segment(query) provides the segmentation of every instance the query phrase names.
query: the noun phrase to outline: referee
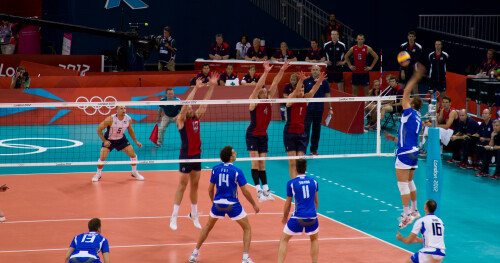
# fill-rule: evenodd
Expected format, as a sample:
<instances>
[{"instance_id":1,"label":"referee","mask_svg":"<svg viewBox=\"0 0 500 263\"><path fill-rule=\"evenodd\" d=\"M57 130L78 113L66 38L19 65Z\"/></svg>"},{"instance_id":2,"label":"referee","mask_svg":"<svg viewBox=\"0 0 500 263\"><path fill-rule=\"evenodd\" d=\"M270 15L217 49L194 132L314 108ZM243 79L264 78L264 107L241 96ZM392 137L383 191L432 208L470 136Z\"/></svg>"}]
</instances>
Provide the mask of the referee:
<instances>
[{"instance_id":1,"label":"referee","mask_svg":"<svg viewBox=\"0 0 500 263\"><path fill-rule=\"evenodd\" d=\"M158 138L157 142L156 147L161 147L163 143L165 132L170 123L175 122L180 111L183 105L160 105L158 111L157 123L161 122L158 132ZM174 96L174 92L173 88L167 88L165 97L161 98L161 101L180 101L180 99ZM163 117L161 116L163 111L164 113Z\"/></svg>"}]
</instances>

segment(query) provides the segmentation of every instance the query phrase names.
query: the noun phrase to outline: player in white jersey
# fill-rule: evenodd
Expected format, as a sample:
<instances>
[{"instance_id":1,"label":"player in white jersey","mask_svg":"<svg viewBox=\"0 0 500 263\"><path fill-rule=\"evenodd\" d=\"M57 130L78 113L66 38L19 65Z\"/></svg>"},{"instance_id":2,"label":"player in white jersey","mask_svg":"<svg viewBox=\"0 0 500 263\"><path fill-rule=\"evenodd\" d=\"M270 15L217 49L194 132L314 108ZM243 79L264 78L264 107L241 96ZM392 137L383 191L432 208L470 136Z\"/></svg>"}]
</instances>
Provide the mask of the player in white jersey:
<instances>
[{"instance_id":1,"label":"player in white jersey","mask_svg":"<svg viewBox=\"0 0 500 263\"><path fill-rule=\"evenodd\" d=\"M260 209L247 188L247 183L243 173L240 169L234 166L233 163L236 159L236 153L232 146L225 146L220 153L220 158L224 162L213 167L209 187L209 196L213 203L209 218L207 223L200 234L197 244L188 261L191 262L196 262L199 254L199 250L218 220L224 218L226 214L240 225L243 231L243 256L242 263L254 263L248 254L251 241L251 227L246 213L239 202L238 195L238 185L245 197L252 205L257 214ZM214 196L214 189L217 185L217 191ZM221 262L225 262L225 260L218 260Z\"/></svg>"},{"instance_id":2,"label":"player in white jersey","mask_svg":"<svg viewBox=\"0 0 500 263\"><path fill-rule=\"evenodd\" d=\"M97 129L97 133L103 142L100 153L100 157L98 161L97 172L92 179L92 182L98 182L102 175L101 173L104 166L104 163L110 151L114 149L125 152L133 163L137 161L137 156L132 146L124 135L125 130L128 130L130 136L138 147L141 148L142 144L138 142L131 122L132 120L126 113L126 106L116 106L117 113L107 117L103 122L101 122ZM132 164L132 172L131 176L139 180L144 180L143 176L139 174L136 168L137 164ZM105 134L103 134L103 130L107 128Z\"/></svg>"},{"instance_id":3,"label":"player in white jersey","mask_svg":"<svg viewBox=\"0 0 500 263\"><path fill-rule=\"evenodd\" d=\"M418 140L420 131L422 127L422 123L420 118L418 112L422 105L422 100L416 95L410 101L410 95L413 88L418 85L423 73L425 72L425 68L419 63L415 64L417 69L407 84L404 90L402 101L403 112L397 138L386 132L385 137L387 140L391 140L397 143L398 148L396 152L395 169L403 206L403 212L400 218L399 228L401 229L412 223L416 219L420 217L417 207L417 190L413 178L415 170L418 166L417 164L418 158ZM411 211L409 204L411 198Z\"/></svg>"},{"instance_id":4,"label":"player in white jersey","mask_svg":"<svg viewBox=\"0 0 500 263\"><path fill-rule=\"evenodd\" d=\"M407 244L416 243L423 243L424 247L408 259L405 263L439 263L444 259L445 255L444 233L445 229L444 225L441 219L434 215L437 205L435 201L429 198L424 207L426 215L416 221L410 234L408 237L404 237L398 232L396 236L397 239ZM419 232L422 236L422 238L418 237Z\"/></svg>"}]
</instances>

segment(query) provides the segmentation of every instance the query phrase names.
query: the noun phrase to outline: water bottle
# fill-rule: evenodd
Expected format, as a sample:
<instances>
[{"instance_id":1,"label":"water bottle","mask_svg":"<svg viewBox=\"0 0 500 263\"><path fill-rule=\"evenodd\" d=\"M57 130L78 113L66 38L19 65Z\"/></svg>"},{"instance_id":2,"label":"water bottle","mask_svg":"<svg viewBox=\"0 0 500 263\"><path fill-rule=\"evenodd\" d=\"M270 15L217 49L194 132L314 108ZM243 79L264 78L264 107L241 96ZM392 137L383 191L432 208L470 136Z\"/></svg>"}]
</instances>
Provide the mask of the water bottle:
<instances>
[{"instance_id":1,"label":"water bottle","mask_svg":"<svg viewBox=\"0 0 500 263\"><path fill-rule=\"evenodd\" d=\"M492 69L490 73L490 78L494 78L494 72Z\"/></svg>"}]
</instances>

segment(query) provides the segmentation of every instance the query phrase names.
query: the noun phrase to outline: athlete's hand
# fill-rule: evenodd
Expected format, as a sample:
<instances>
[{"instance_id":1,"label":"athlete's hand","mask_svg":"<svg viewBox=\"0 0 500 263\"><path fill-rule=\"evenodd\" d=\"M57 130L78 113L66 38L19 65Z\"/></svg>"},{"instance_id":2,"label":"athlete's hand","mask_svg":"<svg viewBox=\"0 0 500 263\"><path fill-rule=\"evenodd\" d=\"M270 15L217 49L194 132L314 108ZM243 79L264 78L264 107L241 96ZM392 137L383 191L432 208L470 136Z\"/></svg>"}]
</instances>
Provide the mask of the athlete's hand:
<instances>
[{"instance_id":1,"label":"athlete's hand","mask_svg":"<svg viewBox=\"0 0 500 263\"><path fill-rule=\"evenodd\" d=\"M403 239L403 237L399 231L397 231L397 235L396 236L397 240L402 241Z\"/></svg>"},{"instance_id":2,"label":"athlete's hand","mask_svg":"<svg viewBox=\"0 0 500 263\"><path fill-rule=\"evenodd\" d=\"M327 66L328 65L332 65L332 62L330 61L326 61ZM316 63L317 61L316 60L312 60L311 62ZM338 63L338 62L337 61L337 63Z\"/></svg>"},{"instance_id":3,"label":"athlete's hand","mask_svg":"<svg viewBox=\"0 0 500 263\"><path fill-rule=\"evenodd\" d=\"M105 148L106 147L110 147L111 146L111 142L108 140L107 139L104 143Z\"/></svg>"},{"instance_id":4,"label":"athlete's hand","mask_svg":"<svg viewBox=\"0 0 500 263\"><path fill-rule=\"evenodd\" d=\"M352 65L348 67L353 71L355 71L356 67L355 69L355 66Z\"/></svg>"},{"instance_id":5,"label":"athlete's hand","mask_svg":"<svg viewBox=\"0 0 500 263\"><path fill-rule=\"evenodd\" d=\"M344 65L345 63L345 61L337 61L336 64L338 66Z\"/></svg>"},{"instance_id":6,"label":"athlete's hand","mask_svg":"<svg viewBox=\"0 0 500 263\"><path fill-rule=\"evenodd\" d=\"M323 83L322 82L324 81L325 77L325 72L320 72L319 76L317 80L317 82Z\"/></svg>"},{"instance_id":7,"label":"athlete's hand","mask_svg":"<svg viewBox=\"0 0 500 263\"><path fill-rule=\"evenodd\" d=\"M288 61L286 61L283 65L281 69L279 70L286 71L289 66L290 66L290 62Z\"/></svg>"},{"instance_id":8,"label":"athlete's hand","mask_svg":"<svg viewBox=\"0 0 500 263\"><path fill-rule=\"evenodd\" d=\"M304 80L308 78L305 74L305 73L301 71L302 72L298 72L297 74L299 78L299 79Z\"/></svg>"},{"instance_id":9,"label":"athlete's hand","mask_svg":"<svg viewBox=\"0 0 500 263\"><path fill-rule=\"evenodd\" d=\"M364 70L368 72L368 71L372 70L372 67L368 66L363 68L365 69Z\"/></svg>"},{"instance_id":10,"label":"athlete's hand","mask_svg":"<svg viewBox=\"0 0 500 263\"><path fill-rule=\"evenodd\" d=\"M260 209L258 205L256 203L253 207L254 210L256 214L259 213Z\"/></svg>"},{"instance_id":11,"label":"athlete's hand","mask_svg":"<svg viewBox=\"0 0 500 263\"><path fill-rule=\"evenodd\" d=\"M273 67L274 66L270 66L269 61L265 61L263 64L263 65L265 72L270 72Z\"/></svg>"},{"instance_id":12,"label":"athlete's hand","mask_svg":"<svg viewBox=\"0 0 500 263\"><path fill-rule=\"evenodd\" d=\"M141 143L137 141L136 144L139 148L142 148L142 144Z\"/></svg>"},{"instance_id":13,"label":"athlete's hand","mask_svg":"<svg viewBox=\"0 0 500 263\"><path fill-rule=\"evenodd\" d=\"M390 134L386 131L384 131L385 135L384 133L384 138L389 141L394 141L395 137L394 135Z\"/></svg>"},{"instance_id":14,"label":"athlete's hand","mask_svg":"<svg viewBox=\"0 0 500 263\"><path fill-rule=\"evenodd\" d=\"M283 216L282 219L282 223L285 224L287 223L288 219L287 217Z\"/></svg>"},{"instance_id":15,"label":"athlete's hand","mask_svg":"<svg viewBox=\"0 0 500 263\"><path fill-rule=\"evenodd\" d=\"M8 185L4 184L0 186L0 192L4 192L8 189L10 188L6 186Z\"/></svg>"},{"instance_id":16,"label":"athlete's hand","mask_svg":"<svg viewBox=\"0 0 500 263\"><path fill-rule=\"evenodd\" d=\"M220 75L218 72L212 72L211 75L210 81L209 81L211 85L217 85L218 80Z\"/></svg>"}]
</instances>

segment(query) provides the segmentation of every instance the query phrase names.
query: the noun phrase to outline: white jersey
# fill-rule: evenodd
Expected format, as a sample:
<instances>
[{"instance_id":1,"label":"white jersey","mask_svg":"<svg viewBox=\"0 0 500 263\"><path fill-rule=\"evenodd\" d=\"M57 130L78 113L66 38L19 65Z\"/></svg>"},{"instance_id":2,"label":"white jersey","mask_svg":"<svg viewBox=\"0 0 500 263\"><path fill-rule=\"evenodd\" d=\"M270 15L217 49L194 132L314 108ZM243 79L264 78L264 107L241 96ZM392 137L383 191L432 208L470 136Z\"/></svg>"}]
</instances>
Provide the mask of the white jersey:
<instances>
[{"instance_id":1,"label":"white jersey","mask_svg":"<svg viewBox=\"0 0 500 263\"><path fill-rule=\"evenodd\" d=\"M445 249L444 236L444 231L445 229L442 220L433 214L429 214L417 220L414 224L413 228L411 232L417 235L420 233L422 234L424 248L434 248L443 250Z\"/></svg>"},{"instance_id":2,"label":"white jersey","mask_svg":"<svg viewBox=\"0 0 500 263\"><path fill-rule=\"evenodd\" d=\"M112 114L113 121L111 126L109 127L108 125L108 130L106 131L105 138L106 136L108 140L118 140L123 138L125 130L129 127L131 119L129 115L125 114L123 120L119 120L119 119L115 113L113 116Z\"/></svg>"}]
</instances>

